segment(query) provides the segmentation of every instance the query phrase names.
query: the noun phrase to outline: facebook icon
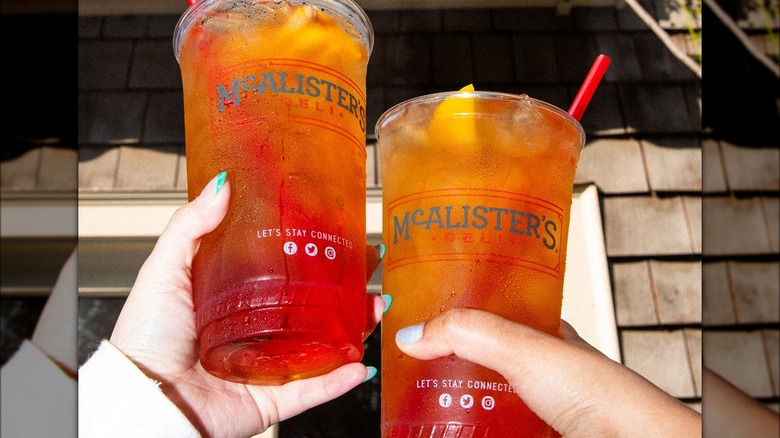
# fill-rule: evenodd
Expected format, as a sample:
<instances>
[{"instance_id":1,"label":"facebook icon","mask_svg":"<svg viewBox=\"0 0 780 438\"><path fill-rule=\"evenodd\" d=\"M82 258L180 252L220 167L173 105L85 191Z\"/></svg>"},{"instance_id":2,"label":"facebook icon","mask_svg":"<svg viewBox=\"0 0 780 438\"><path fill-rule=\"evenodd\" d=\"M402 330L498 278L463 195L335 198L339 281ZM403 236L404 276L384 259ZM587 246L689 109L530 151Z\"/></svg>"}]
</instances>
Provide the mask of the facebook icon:
<instances>
[{"instance_id":1,"label":"facebook icon","mask_svg":"<svg viewBox=\"0 0 780 438\"><path fill-rule=\"evenodd\" d=\"M283 248L284 252L288 255L292 255L296 253L297 251L297 247L296 243L289 241L284 244Z\"/></svg>"}]
</instances>

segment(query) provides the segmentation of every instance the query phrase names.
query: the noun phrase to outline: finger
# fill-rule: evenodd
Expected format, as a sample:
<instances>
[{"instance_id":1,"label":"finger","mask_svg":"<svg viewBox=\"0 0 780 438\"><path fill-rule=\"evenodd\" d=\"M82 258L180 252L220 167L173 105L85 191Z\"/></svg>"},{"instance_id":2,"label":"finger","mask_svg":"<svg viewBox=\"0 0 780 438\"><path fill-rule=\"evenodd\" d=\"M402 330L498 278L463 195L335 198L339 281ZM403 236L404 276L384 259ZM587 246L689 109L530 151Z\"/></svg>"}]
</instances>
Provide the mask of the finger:
<instances>
[{"instance_id":1,"label":"finger","mask_svg":"<svg viewBox=\"0 0 780 438\"><path fill-rule=\"evenodd\" d=\"M376 327L380 321L389 304L389 296L373 294L368 294L366 301L366 325L363 334L363 340L367 339Z\"/></svg>"},{"instance_id":2,"label":"finger","mask_svg":"<svg viewBox=\"0 0 780 438\"><path fill-rule=\"evenodd\" d=\"M256 400L263 401L262 392L269 390L273 391L279 418L270 418L272 423L288 419L309 409L339 397L354 388L366 379L369 375L367 368L360 363L352 363L343 366L325 375L291 382L278 387L249 387Z\"/></svg>"},{"instance_id":3,"label":"finger","mask_svg":"<svg viewBox=\"0 0 780 438\"><path fill-rule=\"evenodd\" d=\"M367 245L366 251L367 261L366 265L367 269L367 273L366 280L368 283L381 262L385 252L385 247L381 243L375 246Z\"/></svg>"},{"instance_id":4,"label":"finger","mask_svg":"<svg viewBox=\"0 0 780 438\"><path fill-rule=\"evenodd\" d=\"M500 368L506 354L500 350L506 350L500 345L503 340L509 341L507 331L513 332L524 329L516 327L514 323L486 312L470 309L453 309L424 324L408 327L399 331L396 336L396 343L401 351L413 357L424 360L429 360L454 354L464 359L492 367ZM494 348L499 355L485 353Z\"/></svg>"},{"instance_id":5,"label":"finger","mask_svg":"<svg viewBox=\"0 0 780 438\"><path fill-rule=\"evenodd\" d=\"M378 324L384 312L386 312L391 301L389 296L378 296L374 294L369 294L366 303L366 325L363 332L364 341L373 331ZM367 274L366 281L369 281L380 264L385 252L385 246L381 243L375 246L367 245L366 251L367 257Z\"/></svg>"},{"instance_id":6,"label":"finger","mask_svg":"<svg viewBox=\"0 0 780 438\"><path fill-rule=\"evenodd\" d=\"M173 272L188 272L193 258L202 237L217 228L226 215L228 208L231 188L226 173L222 172L210 181L196 198L176 211L160 236L152 252L142 268L147 275L139 275L139 278L166 278Z\"/></svg>"}]
</instances>

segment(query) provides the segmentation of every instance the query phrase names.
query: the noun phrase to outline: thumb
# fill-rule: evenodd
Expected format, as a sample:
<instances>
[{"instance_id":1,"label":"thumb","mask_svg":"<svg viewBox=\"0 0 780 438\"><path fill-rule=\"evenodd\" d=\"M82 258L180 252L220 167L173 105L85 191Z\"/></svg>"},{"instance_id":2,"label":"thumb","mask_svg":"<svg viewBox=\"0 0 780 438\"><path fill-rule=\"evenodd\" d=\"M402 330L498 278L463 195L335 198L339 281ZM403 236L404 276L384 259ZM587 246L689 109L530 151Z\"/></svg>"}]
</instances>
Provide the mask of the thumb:
<instances>
[{"instance_id":1,"label":"thumb","mask_svg":"<svg viewBox=\"0 0 780 438\"><path fill-rule=\"evenodd\" d=\"M203 236L215 230L227 214L230 195L230 184L227 180L227 172L221 172L210 181L195 199L177 210L160 236L153 250L142 269L148 271L144 276L139 275L139 278L167 278L172 272L177 272L183 268L188 272L193 258Z\"/></svg>"},{"instance_id":2,"label":"thumb","mask_svg":"<svg viewBox=\"0 0 780 438\"><path fill-rule=\"evenodd\" d=\"M418 359L429 360L454 354L460 358L479 364L502 374L507 378L520 373L518 361L527 362L519 359L517 354L520 349L527 355L529 343L533 346L533 351L543 351L552 348L550 344L559 344L560 340L526 326L505 319L478 309L452 309L426 323L400 329L396 336L396 343L403 352Z\"/></svg>"}]
</instances>

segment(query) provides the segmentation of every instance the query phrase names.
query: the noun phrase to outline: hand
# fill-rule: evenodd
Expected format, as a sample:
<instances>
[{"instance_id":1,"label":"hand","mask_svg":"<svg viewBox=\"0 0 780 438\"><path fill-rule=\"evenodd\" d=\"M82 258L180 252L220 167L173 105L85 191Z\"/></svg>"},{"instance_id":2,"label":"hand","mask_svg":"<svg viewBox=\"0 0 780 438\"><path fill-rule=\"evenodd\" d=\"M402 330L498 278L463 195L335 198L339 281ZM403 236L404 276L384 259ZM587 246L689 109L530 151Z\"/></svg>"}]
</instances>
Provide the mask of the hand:
<instances>
[{"instance_id":1,"label":"hand","mask_svg":"<svg viewBox=\"0 0 780 438\"><path fill-rule=\"evenodd\" d=\"M396 343L403 352L418 359L429 360L454 354L461 358L484 366L502 374L527 405L540 417L566 438L601 436L605 437L644 436L669 437L688 437L701 436L701 415L669 395L630 369L608 358L584 341L568 323L561 321L563 340L486 312L472 309L454 309L422 325L408 327L397 332Z\"/></svg>"},{"instance_id":2,"label":"hand","mask_svg":"<svg viewBox=\"0 0 780 438\"><path fill-rule=\"evenodd\" d=\"M326 375L292 382L279 386L257 386L234 383L219 379L206 372L199 363L190 271L201 237L214 230L226 215L230 196L230 183L226 180L219 190L216 177L207 185L196 199L176 211L142 268L115 325L110 341L150 377L162 382L161 389L205 436L244 437L259 433L271 425L342 395L363 381L368 375L368 369L361 363L347 364ZM365 337L375 328L384 310L384 301L376 295L369 295ZM379 249L368 246L367 280L379 264Z\"/></svg>"}]
</instances>

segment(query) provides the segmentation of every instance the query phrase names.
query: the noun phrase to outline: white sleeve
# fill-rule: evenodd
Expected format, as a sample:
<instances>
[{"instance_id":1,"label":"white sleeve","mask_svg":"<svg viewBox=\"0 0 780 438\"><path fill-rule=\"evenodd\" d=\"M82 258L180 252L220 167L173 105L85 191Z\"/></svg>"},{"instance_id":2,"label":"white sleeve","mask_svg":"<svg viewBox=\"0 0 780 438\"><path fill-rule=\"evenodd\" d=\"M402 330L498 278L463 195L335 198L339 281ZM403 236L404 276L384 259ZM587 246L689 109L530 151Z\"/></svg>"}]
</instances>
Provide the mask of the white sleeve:
<instances>
[{"instance_id":1,"label":"white sleeve","mask_svg":"<svg viewBox=\"0 0 780 438\"><path fill-rule=\"evenodd\" d=\"M107 341L103 341L97 350L78 371L78 435L85 438L100 437L201 437L197 431L185 416L165 395L159 387L159 383L149 378L131 361Z\"/></svg>"},{"instance_id":2,"label":"white sleeve","mask_svg":"<svg viewBox=\"0 0 780 438\"><path fill-rule=\"evenodd\" d=\"M62 268L39 317L30 341L48 355L73 372L78 368L77 348L78 340L78 303L77 284L78 252L74 250Z\"/></svg>"},{"instance_id":3,"label":"white sleeve","mask_svg":"<svg viewBox=\"0 0 780 438\"><path fill-rule=\"evenodd\" d=\"M1 407L0 434L4 438L57 436L58 437L76 437L76 381L65 374L54 362L29 340L25 340L20 347L1 369Z\"/></svg>"}]
</instances>

